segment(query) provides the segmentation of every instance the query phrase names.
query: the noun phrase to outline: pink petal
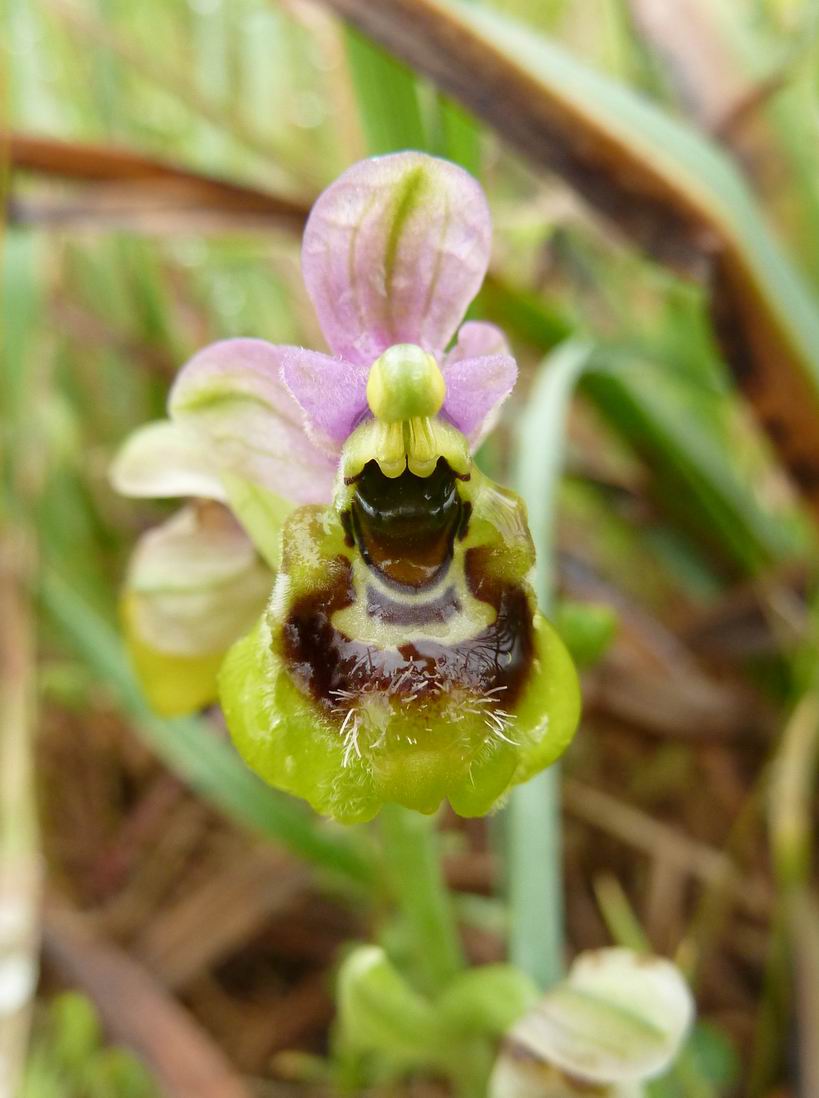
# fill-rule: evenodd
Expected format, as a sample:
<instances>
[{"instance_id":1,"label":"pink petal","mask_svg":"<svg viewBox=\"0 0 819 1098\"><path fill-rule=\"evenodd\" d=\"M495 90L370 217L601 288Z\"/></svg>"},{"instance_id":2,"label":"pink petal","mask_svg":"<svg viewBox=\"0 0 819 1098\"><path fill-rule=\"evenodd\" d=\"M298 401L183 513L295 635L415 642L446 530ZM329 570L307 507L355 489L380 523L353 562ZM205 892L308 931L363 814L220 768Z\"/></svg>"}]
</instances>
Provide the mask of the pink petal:
<instances>
[{"instance_id":1,"label":"pink petal","mask_svg":"<svg viewBox=\"0 0 819 1098\"><path fill-rule=\"evenodd\" d=\"M284 358L281 375L287 388L304 413L306 430L316 444L336 454L362 415L367 409L366 390L368 371L365 367L353 364L312 351L295 349Z\"/></svg>"},{"instance_id":2,"label":"pink petal","mask_svg":"<svg viewBox=\"0 0 819 1098\"><path fill-rule=\"evenodd\" d=\"M331 350L348 361L367 366L387 347L402 342L414 343L434 352L443 350L483 280L488 263L491 235L490 215L482 189L470 175L452 163L415 152L403 152L360 162L349 169L317 199L305 229L302 253L303 276Z\"/></svg>"},{"instance_id":3,"label":"pink petal","mask_svg":"<svg viewBox=\"0 0 819 1098\"><path fill-rule=\"evenodd\" d=\"M513 388L517 375L517 367L514 359L505 353L482 357L459 359L445 361L442 371L446 385L446 395L443 410L445 417L466 436L472 446L476 446L494 423L494 414Z\"/></svg>"},{"instance_id":4,"label":"pink petal","mask_svg":"<svg viewBox=\"0 0 819 1098\"><path fill-rule=\"evenodd\" d=\"M320 450L305 434L302 411L279 376L285 359L301 353L297 348L277 346L255 339L235 339L216 343L199 352L182 368L170 393L169 410L174 421L191 426L209 441L221 471L255 482L293 502L325 502L331 497L336 461Z\"/></svg>"},{"instance_id":5,"label":"pink petal","mask_svg":"<svg viewBox=\"0 0 819 1098\"><path fill-rule=\"evenodd\" d=\"M445 361L449 363L469 358L475 358L501 354L510 355L509 345L505 335L501 329L492 323L481 321L467 321L458 331L456 344L446 356Z\"/></svg>"}]
</instances>

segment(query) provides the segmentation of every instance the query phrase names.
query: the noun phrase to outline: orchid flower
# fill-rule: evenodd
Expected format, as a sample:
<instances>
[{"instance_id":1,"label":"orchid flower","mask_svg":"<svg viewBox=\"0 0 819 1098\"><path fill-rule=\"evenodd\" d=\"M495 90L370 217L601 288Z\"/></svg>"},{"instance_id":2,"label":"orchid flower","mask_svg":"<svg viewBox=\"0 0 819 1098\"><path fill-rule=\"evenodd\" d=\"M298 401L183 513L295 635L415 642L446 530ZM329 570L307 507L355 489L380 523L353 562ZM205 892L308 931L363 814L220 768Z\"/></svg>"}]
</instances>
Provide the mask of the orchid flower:
<instances>
[{"instance_id":1,"label":"orchid flower","mask_svg":"<svg viewBox=\"0 0 819 1098\"><path fill-rule=\"evenodd\" d=\"M457 974L435 994L421 994L380 946L362 945L349 950L338 971L338 1040L346 1056L359 1060L366 1079L397 1080L424 1071L459 1079L475 1041L500 1041L484 1093L493 1098L647 1098L651 1081L666 1071L679 1054L691 1030L695 1012L693 996L677 966L665 959L614 946L577 955L566 977L550 986L544 994L523 971L505 963L471 967Z\"/></svg>"},{"instance_id":2,"label":"orchid flower","mask_svg":"<svg viewBox=\"0 0 819 1098\"><path fill-rule=\"evenodd\" d=\"M678 1055L694 1019L694 1000L680 970L665 958L641 955L620 946L583 953L575 960L566 978L554 986L509 1029L489 1083L489 1098L570 1098L595 1095L599 1098L646 1098L648 1082L666 1071Z\"/></svg>"},{"instance_id":3,"label":"orchid flower","mask_svg":"<svg viewBox=\"0 0 819 1098\"><path fill-rule=\"evenodd\" d=\"M205 348L183 367L170 393L169 420L147 425L126 442L113 467L113 482L126 495L206 498L232 510L238 520L221 519L220 547L205 548L215 526L190 513L151 535L153 552L139 548L125 596L126 635L148 695L167 712L180 712L216 697L215 665L221 664L218 689L230 732L247 763L273 785L304 797L318 810L347 822L372 818L386 800L431 813L446 798L461 815L485 814L508 789L555 760L572 738L580 707L575 672L559 637L538 613L528 578L535 556L522 501L483 476L471 459L516 381L516 366L501 331L487 322L460 322L487 270L491 233L488 205L476 180L452 164L413 151L363 161L348 170L318 198L305 227L302 272L331 354L250 339L228 340ZM262 600L258 562L251 541L274 573ZM166 548L175 557L176 581L157 561Z\"/></svg>"}]
</instances>

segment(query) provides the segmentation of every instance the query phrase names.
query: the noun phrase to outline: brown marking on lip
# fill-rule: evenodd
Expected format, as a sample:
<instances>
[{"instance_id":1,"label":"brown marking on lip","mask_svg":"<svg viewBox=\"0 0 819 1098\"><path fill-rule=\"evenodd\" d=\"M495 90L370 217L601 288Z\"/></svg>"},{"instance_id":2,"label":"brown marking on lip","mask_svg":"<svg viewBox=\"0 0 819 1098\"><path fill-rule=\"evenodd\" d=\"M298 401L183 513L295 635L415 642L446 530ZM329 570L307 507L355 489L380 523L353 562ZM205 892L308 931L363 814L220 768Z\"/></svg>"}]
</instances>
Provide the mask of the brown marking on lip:
<instances>
[{"instance_id":1,"label":"brown marking on lip","mask_svg":"<svg viewBox=\"0 0 819 1098\"><path fill-rule=\"evenodd\" d=\"M465 553L466 580L472 596L494 608L496 620L470 638L450 645L431 635L394 648L380 648L348 636L332 625L335 613L353 604L357 597L351 561L344 555L334 559L325 586L296 601L282 628L283 657L296 681L329 711L337 710L339 698L377 692L406 702L443 697L457 689L473 693L491 708L505 709L514 704L525 683L534 656L533 617L527 592L520 586L494 579L489 568L493 550L475 547ZM452 563L454 538L464 534L472 510L458 496L455 476L442 458L432 476L423 479L408 472L389 481L373 461L362 470L349 512L342 519L346 533L353 538L365 561L387 583L412 596L408 601L393 599L371 584L363 594L368 614L386 624L411 626L416 632L426 625L437 626L462 609L455 586L447 587L439 597L424 599L423 594Z\"/></svg>"},{"instance_id":2,"label":"brown marking on lip","mask_svg":"<svg viewBox=\"0 0 819 1098\"><path fill-rule=\"evenodd\" d=\"M350 605L355 598L351 567L349 561L334 582L296 602L282 629L284 657L292 674L313 697L331 711L345 691L355 697L367 691L380 691L389 696L414 700L442 696L457 687L487 698L499 708L508 709L519 695L531 666L533 651L532 613L524 589L513 585L484 585L497 615L494 623L465 641L450 646L434 639L416 641L396 649L382 649L349 637L332 626L334 612Z\"/></svg>"}]
</instances>

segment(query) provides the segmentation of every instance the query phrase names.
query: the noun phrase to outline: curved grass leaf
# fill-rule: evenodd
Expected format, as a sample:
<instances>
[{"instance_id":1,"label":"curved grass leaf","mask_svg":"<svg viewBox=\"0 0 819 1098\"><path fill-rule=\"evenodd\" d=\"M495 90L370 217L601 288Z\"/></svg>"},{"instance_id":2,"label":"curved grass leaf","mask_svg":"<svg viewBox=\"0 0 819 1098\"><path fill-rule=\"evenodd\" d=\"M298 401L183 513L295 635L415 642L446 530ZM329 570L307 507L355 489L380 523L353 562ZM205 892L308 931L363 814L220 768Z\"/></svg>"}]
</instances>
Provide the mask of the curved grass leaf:
<instances>
[{"instance_id":1,"label":"curved grass leaf","mask_svg":"<svg viewBox=\"0 0 819 1098\"><path fill-rule=\"evenodd\" d=\"M661 368L653 364L648 372L637 356L597 345L588 369L580 380L580 388L614 430L630 443L652 473L655 494L661 506L669 508L698 538L715 547L729 565L744 574L753 574L783 560L797 556L805 548L797 534L761 505L753 489L704 423L692 416L681 416L675 405L668 405L654 389L649 374ZM480 297L487 316L543 352L571 335L571 321L534 295L520 292L495 278L488 280Z\"/></svg>"},{"instance_id":2,"label":"curved grass leaf","mask_svg":"<svg viewBox=\"0 0 819 1098\"><path fill-rule=\"evenodd\" d=\"M684 113L704 129L716 134L748 173L758 197L774 219L815 284L819 281L819 198L815 186L819 155L813 138L810 63L798 64L795 55L816 32L815 18L804 12L802 32L791 49L765 30L764 20L754 20L731 0L678 0L672 5L663 0L627 0L643 45L654 55L657 68Z\"/></svg>"},{"instance_id":3,"label":"curved grass leaf","mask_svg":"<svg viewBox=\"0 0 819 1098\"><path fill-rule=\"evenodd\" d=\"M90 195L61 199L19 200L13 197L8 203L11 222L68 224L79 221L110 227L111 223L143 228L164 217L184 218L189 223L235 227L271 226L301 232L308 210L300 202L261 189L220 179L124 148L0 131L0 164L5 169L94 186Z\"/></svg>"},{"instance_id":4,"label":"curved grass leaf","mask_svg":"<svg viewBox=\"0 0 819 1098\"><path fill-rule=\"evenodd\" d=\"M563 965L563 904L561 874L559 767L553 766L511 791L505 817L510 913L510 959L543 988L559 979ZM591 345L567 340L544 362L536 379L518 433L515 484L526 501L537 554L535 585L540 606L546 613L552 600L554 504L562 465L565 424L572 392L591 355Z\"/></svg>"}]
</instances>

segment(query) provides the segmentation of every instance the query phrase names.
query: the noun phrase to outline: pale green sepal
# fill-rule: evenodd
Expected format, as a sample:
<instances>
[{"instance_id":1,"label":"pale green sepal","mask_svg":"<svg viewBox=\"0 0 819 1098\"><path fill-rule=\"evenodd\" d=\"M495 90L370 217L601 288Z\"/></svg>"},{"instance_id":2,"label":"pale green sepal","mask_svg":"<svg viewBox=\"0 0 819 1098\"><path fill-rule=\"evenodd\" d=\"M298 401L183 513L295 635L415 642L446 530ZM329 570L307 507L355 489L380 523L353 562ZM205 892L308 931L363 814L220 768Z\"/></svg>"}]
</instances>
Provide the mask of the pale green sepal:
<instances>
[{"instance_id":1,"label":"pale green sepal","mask_svg":"<svg viewBox=\"0 0 819 1098\"><path fill-rule=\"evenodd\" d=\"M504 1055L496 1063L492 1073L488 1098L646 1098L646 1090L642 1084L603 1086L593 1085L566 1075L550 1065L527 1059Z\"/></svg>"},{"instance_id":2,"label":"pale green sepal","mask_svg":"<svg viewBox=\"0 0 819 1098\"><path fill-rule=\"evenodd\" d=\"M220 500L224 500L224 489L219 476L219 465L211 446L193 430L186 426L166 419L145 424L129 435L118 451L110 468L109 475L112 486L123 495L138 497L172 498L189 496Z\"/></svg>"},{"instance_id":3,"label":"pale green sepal","mask_svg":"<svg viewBox=\"0 0 819 1098\"><path fill-rule=\"evenodd\" d=\"M376 946L362 946L354 949L338 969L337 998L342 1040L349 1050L366 1053L377 1053L391 1061L397 1071L411 1066L428 1064L442 1056L446 1040L436 1008L415 991L389 961L383 949Z\"/></svg>"},{"instance_id":4,"label":"pale green sepal","mask_svg":"<svg viewBox=\"0 0 819 1098\"><path fill-rule=\"evenodd\" d=\"M251 627L267 600L274 579L231 514L218 503L201 503L186 507L163 524L147 532L139 541L130 565L122 601L122 615L125 637L131 660L152 707L166 717L193 712L216 700L216 676L222 660L230 645Z\"/></svg>"},{"instance_id":5,"label":"pale green sepal","mask_svg":"<svg viewBox=\"0 0 819 1098\"><path fill-rule=\"evenodd\" d=\"M126 648L132 665L145 695L152 709L163 718L187 715L198 711L218 700L217 676L224 656L223 652L195 656L173 655L151 647L140 638L134 624L133 598L126 597L121 604L121 617Z\"/></svg>"},{"instance_id":6,"label":"pale green sepal","mask_svg":"<svg viewBox=\"0 0 819 1098\"><path fill-rule=\"evenodd\" d=\"M267 601L273 581L272 575L260 560L240 526L225 508L215 503L202 503L184 508L160 526L146 532L138 543L129 566L124 593L129 602L131 625L140 640L153 649L175 656L197 657L226 652L232 643L250 628Z\"/></svg>"},{"instance_id":7,"label":"pale green sepal","mask_svg":"<svg viewBox=\"0 0 819 1098\"><path fill-rule=\"evenodd\" d=\"M279 567L281 556L281 532L284 522L296 505L258 483L232 473L223 472L221 478L229 504L258 552L273 570Z\"/></svg>"}]
</instances>

